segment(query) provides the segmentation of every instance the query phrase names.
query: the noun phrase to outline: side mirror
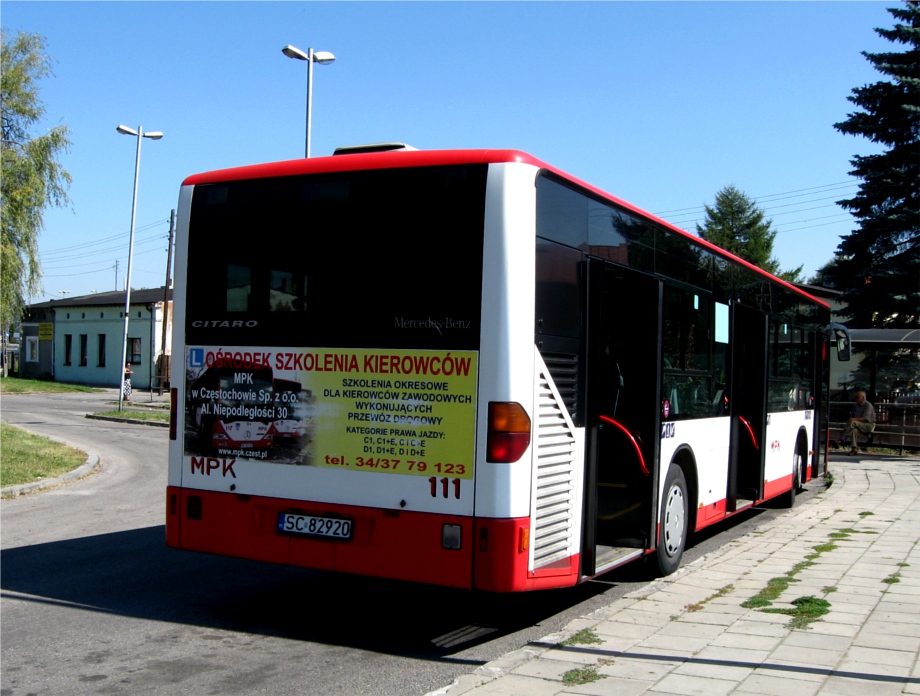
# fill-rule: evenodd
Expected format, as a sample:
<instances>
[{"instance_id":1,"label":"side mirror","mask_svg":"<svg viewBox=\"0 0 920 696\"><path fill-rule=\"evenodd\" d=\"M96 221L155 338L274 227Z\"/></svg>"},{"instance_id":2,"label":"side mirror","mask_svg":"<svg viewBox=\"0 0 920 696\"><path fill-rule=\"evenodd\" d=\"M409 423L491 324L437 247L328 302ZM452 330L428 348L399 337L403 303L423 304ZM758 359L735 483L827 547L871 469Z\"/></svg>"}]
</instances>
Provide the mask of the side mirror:
<instances>
[{"instance_id":1,"label":"side mirror","mask_svg":"<svg viewBox=\"0 0 920 696\"><path fill-rule=\"evenodd\" d=\"M830 323L825 330L825 337L836 345L837 357L840 362L848 362L851 358L851 338L848 329L843 325L835 323Z\"/></svg>"}]
</instances>

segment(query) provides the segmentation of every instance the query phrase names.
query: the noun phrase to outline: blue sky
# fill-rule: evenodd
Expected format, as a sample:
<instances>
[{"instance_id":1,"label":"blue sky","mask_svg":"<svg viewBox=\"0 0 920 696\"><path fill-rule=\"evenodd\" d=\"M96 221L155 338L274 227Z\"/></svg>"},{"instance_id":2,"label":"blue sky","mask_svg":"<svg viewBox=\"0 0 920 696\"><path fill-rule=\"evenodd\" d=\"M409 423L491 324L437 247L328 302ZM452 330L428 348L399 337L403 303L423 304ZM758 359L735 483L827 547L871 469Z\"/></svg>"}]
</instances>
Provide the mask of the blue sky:
<instances>
[{"instance_id":1,"label":"blue sky","mask_svg":"<svg viewBox=\"0 0 920 696\"><path fill-rule=\"evenodd\" d=\"M281 55L285 44L334 52L335 64L315 67L312 154L323 157L340 145L401 140L421 149L497 147L523 150L691 231L719 190L731 183L759 202L778 231L774 251L784 270L802 265L808 276L831 258L841 236L853 230L853 220L834 202L855 193L858 181L849 176L851 157L879 151L868 140L840 134L831 127L855 108L846 100L852 89L883 78L859 52L897 50L873 31L894 25L886 2L103 2L3 2L0 20L7 31L43 34L56 72L40 85L47 113L42 129L65 123L71 130L72 149L61 161L73 178L68 208L48 210L40 243L45 292L34 301L122 288L127 263L136 141L115 131L118 124L166 133L162 141L143 141L132 287L159 287L165 282L168 223L182 180L191 174L225 167L302 157L304 144L306 64Z\"/></svg>"}]
</instances>

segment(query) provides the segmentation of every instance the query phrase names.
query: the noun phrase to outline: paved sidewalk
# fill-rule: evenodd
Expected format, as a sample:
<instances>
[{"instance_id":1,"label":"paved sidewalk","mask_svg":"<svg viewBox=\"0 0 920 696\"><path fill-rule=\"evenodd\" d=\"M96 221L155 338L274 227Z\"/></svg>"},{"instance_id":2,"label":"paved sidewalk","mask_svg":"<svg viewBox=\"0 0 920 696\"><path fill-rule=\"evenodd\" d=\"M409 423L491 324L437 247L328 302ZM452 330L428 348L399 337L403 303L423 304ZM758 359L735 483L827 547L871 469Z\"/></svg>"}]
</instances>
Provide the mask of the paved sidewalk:
<instances>
[{"instance_id":1,"label":"paved sidewalk","mask_svg":"<svg viewBox=\"0 0 920 696\"><path fill-rule=\"evenodd\" d=\"M920 459L867 455L855 459L832 454L830 468L833 484L782 516L673 574L568 625L565 630L489 663L433 694L481 696L549 696L575 694L602 696L671 695L885 696L920 692ZM827 612L809 622L807 610ZM807 485L824 489L823 480ZM764 594L774 588L776 597Z\"/></svg>"}]
</instances>

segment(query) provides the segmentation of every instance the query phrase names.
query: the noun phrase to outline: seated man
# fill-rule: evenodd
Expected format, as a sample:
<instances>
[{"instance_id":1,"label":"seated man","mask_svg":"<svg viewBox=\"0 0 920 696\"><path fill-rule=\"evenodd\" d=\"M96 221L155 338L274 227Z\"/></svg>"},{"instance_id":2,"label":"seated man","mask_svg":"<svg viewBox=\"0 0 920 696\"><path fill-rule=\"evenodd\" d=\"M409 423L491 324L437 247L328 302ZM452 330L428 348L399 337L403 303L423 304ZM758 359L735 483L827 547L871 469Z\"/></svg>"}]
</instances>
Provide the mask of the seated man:
<instances>
[{"instance_id":1,"label":"seated man","mask_svg":"<svg viewBox=\"0 0 920 696\"><path fill-rule=\"evenodd\" d=\"M848 455L853 456L858 455L857 442L857 433L862 433L868 436L874 431L876 418L875 410L872 404L866 400L866 392L861 390L856 393L855 402L851 408L851 415L841 436L842 440L850 439L851 450ZM842 444L838 440L838 445Z\"/></svg>"}]
</instances>

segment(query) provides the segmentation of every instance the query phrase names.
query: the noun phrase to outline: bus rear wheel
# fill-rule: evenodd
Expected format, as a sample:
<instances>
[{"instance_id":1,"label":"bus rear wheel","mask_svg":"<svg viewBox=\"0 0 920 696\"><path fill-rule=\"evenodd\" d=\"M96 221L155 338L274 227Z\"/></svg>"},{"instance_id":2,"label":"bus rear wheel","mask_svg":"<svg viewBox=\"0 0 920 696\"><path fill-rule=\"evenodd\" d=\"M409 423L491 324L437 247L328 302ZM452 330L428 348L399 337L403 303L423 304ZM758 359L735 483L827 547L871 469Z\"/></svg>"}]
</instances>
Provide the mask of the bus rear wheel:
<instances>
[{"instance_id":1,"label":"bus rear wheel","mask_svg":"<svg viewBox=\"0 0 920 696\"><path fill-rule=\"evenodd\" d=\"M655 555L659 575L664 576L675 572L680 564L688 535L689 505L686 479L682 469L676 465L671 465L665 483L665 492L661 507L658 542Z\"/></svg>"}]
</instances>

